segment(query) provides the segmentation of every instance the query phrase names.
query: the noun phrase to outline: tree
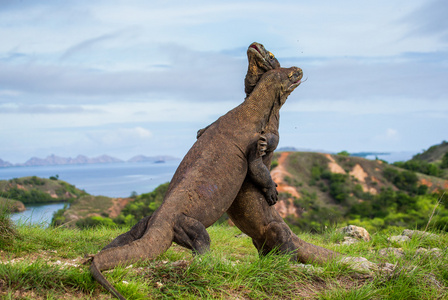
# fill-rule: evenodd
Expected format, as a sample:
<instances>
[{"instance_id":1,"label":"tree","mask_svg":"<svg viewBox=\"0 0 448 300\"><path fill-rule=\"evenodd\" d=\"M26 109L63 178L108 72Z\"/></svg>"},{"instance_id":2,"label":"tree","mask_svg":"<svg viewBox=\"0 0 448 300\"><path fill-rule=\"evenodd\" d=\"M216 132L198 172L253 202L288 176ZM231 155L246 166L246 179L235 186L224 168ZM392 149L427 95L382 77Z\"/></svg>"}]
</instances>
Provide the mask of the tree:
<instances>
[{"instance_id":1,"label":"tree","mask_svg":"<svg viewBox=\"0 0 448 300\"><path fill-rule=\"evenodd\" d=\"M337 155L344 156L350 156L350 153L348 151L344 150L338 153L337 154Z\"/></svg>"}]
</instances>

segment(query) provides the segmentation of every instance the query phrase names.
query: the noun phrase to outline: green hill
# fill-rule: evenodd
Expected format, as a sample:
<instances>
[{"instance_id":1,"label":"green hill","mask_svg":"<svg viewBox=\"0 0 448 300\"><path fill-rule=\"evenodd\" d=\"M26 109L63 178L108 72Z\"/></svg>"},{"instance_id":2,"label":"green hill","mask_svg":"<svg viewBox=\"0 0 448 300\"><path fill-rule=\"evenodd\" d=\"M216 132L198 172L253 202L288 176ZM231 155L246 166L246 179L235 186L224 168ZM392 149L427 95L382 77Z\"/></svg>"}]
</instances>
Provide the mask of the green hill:
<instances>
[{"instance_id":1,"label":"green hill","mask_svg":"<svg viewBox=\"0 0 448 300\"><path fill-rule=\"evenodd\" d=\"M425 161L429 163L437 162L441 162L443 158L446 154L448 151L448 141L444 141L440 144L434 145L429 148L421 153L415 155L412 159Z\"/></svg>"},{"instance_id":2,"label":"green hill","mask_svg":"<svg viewBox=\"0 0 448 300\"><path fill-rule=\"evenodd\" d=\"M411 160L404 162L397 162L393 164L397 166L406 169L413 171L446 179L448 179L448 142L444 141L441 144L432 146L426 150L421 153L414 156Z\"/></svg>"},{"instance_id":3,"label":"green hill","mask_svg":"<svg viewBox=\"0 0 448 300\"><path fill-rule=\"evenodd\" d=\"M6 198L6 199L19 201L26 205L31 204L59 202L69 201L87 193L72 185L55 177L51 177L51 179L40 178L35 176L29 177L16 178L9 180L0 180L0 197Z\"/></svg>"},{"instance_id":4,"label":"green hill","mask_svg":"<svg viewBox=\"0 0 448 300\"><path fill-rule=\"evenodd\" d=\"M276 167L270 172L278 186L280 202L275 205L277 209L290 225L301 230L324 231L326 227L342 223L347 223L364 226L372 230L380 230L392 226L416 228L414 226L424 226L425 221L440 197L440 193L448 188L448 181L440 178L403 169L386 163L380 160L368 160L364 158L308 152L282 152L277 154ZM439 205L440 212L434 220L436 227L444 227L448 219L448 211L443 203Z\"/></svg>"},{"instance_id":5,"label":"green hill","mask_svg":"<svg viewBox=\"0 0 448 300\"><path fill-rule=\"evenodd\" d=\"M114 226L117 224L112 221L112 218L116 218L121 212L124 207L134 199L128 198L112 198L104 196L84 195L75 199L71 203L70 208L65 208L60 210L54 214L52 221L52 226L59 226L64 224L67 227L75 227L82 228L100 226L98 225L107 226Z\"/></svg>"}]
</instances>

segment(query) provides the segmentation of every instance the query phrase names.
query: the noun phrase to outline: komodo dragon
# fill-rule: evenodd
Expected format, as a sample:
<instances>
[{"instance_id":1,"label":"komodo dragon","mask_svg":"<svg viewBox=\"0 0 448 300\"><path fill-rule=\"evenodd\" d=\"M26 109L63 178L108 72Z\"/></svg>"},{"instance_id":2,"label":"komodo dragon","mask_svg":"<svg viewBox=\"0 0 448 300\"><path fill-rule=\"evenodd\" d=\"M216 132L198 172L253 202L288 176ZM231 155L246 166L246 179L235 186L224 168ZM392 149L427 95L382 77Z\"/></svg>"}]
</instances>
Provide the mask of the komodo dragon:
<instances>
[{"instance_id":1,"label":"komodo dragon","mask_svg":"<svg viewBox=\"0 0 448 300\"><path fill-rule=\"evenodd\" d=\"M126 265L140 260L153 259L168 249L173 241L198 253L203 253L209 249L210 238L205 228L216 222L231 205L238 193L252 163L251 156L262 162L259 152L260 136L270 117L276 114L288 96L300 83L302 72L298 67L274 69L264 74L250 95L244 102L221 117L206 130L187 153L173 176L162 204L146 222L140 221L138 226L144 226L144 235L132 241L132 235L124 235L130 242L123 245L122 241L104 249L94 256L90 269L94 278L108 290L120 299L125 299L104 277L100 271L113 268L119 265ZM267 186L272 181L268 172ZM260 168L259 175L263 175L263 168Z\"/></svg>"},{"instance_id":2,"label":"komodo dragon","mask_svg":"<svg viewBox=\"0 0 448 300\"><path fill-rule=\"evenodd\" d=\"M261 255L266 254L274 250L283 253L293 254L292 259L296 259L303 263L311 261L323 262L340 254L324 248L310 244L302 240L295 235L284 221L275 208L272 205L276 203L270 198L264 198L263 189L258 182L253 180L253 176L248 176L245 180L235 200L227 212L229 216L236 226L243 232L252 238L253 243ZM264 73L273 69L280 68L280 64L273 54L266 50L264 46L255 42L249 46L247 51L248 63L248 70L245 79L245 92L248 97ZM271 116L263 134L263 150L265 154L262 159L267 168L270 168L273 153L277 146L279 141L279 110ZM206 131L208 127L198 131L198 137Z\"/></svg>"}]
</instances>

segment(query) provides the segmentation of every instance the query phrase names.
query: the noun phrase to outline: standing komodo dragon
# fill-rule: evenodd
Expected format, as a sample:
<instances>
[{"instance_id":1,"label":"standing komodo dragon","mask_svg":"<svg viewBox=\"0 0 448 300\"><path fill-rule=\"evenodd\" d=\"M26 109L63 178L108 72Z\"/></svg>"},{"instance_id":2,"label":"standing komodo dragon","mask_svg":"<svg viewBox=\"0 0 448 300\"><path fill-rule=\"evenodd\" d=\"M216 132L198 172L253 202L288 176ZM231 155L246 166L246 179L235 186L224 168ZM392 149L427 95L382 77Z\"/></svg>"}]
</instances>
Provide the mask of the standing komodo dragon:
<instances>
[{"instance_id":1,"label":"standing komodo dragon","mask_svg":"<svg viewBox=\"0 0 448 300\"><path fill-rule=\"evenodd\" d=\"M275 115L286 100L287 96L299 85L303 72L297 67L273 69L263 75L256 87L244 102L220 118L207 129L194 144L181 162L172 179L163 202L153 215L138 222L136 232L144 232L140 238L135 239L132 234L124 234L122 239L113 242L94 256L90 269L95 279L118 298L125 299L102 275L101 271L113 268L119 265L126 265L140 260L153 259L168 249L173 241L198 253L203 253L209 249L210 239L205 228L216 222L229 208L236 197L250 168L260 168L251 172L257 175L256 181L260 184L263 180L267 197L273 197L272 201L276 201L276 190L267 168L263 165L260 153L260 137L271 116ZM124 240L131 241L123 245Z\"/></svg>"},{"instance_id":2,"label":"standing komodo dragon","mask_svg":"<svg viewBox=\"0 0 448 300\"><path fill-rule=\"evenodd\" d=\"M274 198L265 198L262 186L249 175L245 180L235 200L227 212L229 216L236 226L243 232L252 238L253 243L260 254L266 254L274 250L283 253L293 254L293 258L305 263L310 261L323 262L340 255L340 254L318 246L305 242L295 235L284 221L275 208L272 205L276 203L270 200ZM255 42L250 45L247 51L248 61L249 62L247 74L245 78L245 91L248 97L264 73L273 69L280 68L280 64L272 53L266 50L263 45ZM275 150L279 141L279 109L271 116L263 134L265 154L262 159L267 168L270 169L271 161Z\"/></svg>"},{"instance_id":3,"label":"standing komodo dragon","mask_svg":"<svg viewBox=\"0 0 448 300\"><path fill-rule=\"evenodd\" d=\"M266 199L262 184L253 178L259 177L251 173L249 168L249 175L245 180L235 200L227 212L230 218L239 229L252 238L253 243L260 254L264 255L274 250L281 253L291 254L293 259L305 263L310 261L323 262L340 254L329 250L303 241L294 234L273 206L277 199L272 197ZM273 54L265 49L262 44L254 42L247 49L248 69L245 79L245 90L247 98L251 93L264 73L270 70L280 68L280 64ZM262 161L269 170L274 151L279 143L279 109L271 116L262 136ZM198 138L209 128L207 127L198 131Z\"/></svg>"}]
</instances>

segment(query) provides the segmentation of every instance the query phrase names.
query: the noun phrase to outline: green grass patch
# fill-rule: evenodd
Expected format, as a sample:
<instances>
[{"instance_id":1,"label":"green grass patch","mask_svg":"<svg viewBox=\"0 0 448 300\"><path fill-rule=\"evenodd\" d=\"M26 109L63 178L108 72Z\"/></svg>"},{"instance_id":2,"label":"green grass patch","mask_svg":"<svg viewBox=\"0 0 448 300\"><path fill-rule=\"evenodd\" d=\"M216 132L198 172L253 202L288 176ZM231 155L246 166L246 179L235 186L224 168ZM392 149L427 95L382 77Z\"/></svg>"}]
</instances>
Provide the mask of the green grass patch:
<instances>
[{"instance_id":1,"label":"green grass patch","mask_svg":"<svg viewBox=\"0 0 448 300\"><path fill-rule=\"evenodd\" d=\"M409 242L398 245L393 244L386 238L400 233L397 229L372 234L372 240L348 246L336 244L343 238L333 227L321 234L298 233L299 237L308 242L334 250L348 256L362 256L377 264L388 262L397 265L392 273L376 273L371 277L360 277L351 269L336 262L330 262L321 266L306 266L291 262L287 255L268 255L261 258L253 246L250 238L242 234L237 228L224 225L219 225L208 228L212 243L210 252L205 255L193 257L190 251L174 244L170 249L155 260L117 268L104 272L105 276L127 299L331 299L446 299L448 284L448 235L434 231L438 239L414 236ZM100 228L80 230L19 225L16 230L19 238L15 239L0 252L0 298L8 299L110 299L110 295L90 276L87 255L95 253L128 228ZM397 246L403 249L404 256L381 256L377 250ZM434 248L439 248L438 252L430 252Z\"/></svg>"}]
</instances>

